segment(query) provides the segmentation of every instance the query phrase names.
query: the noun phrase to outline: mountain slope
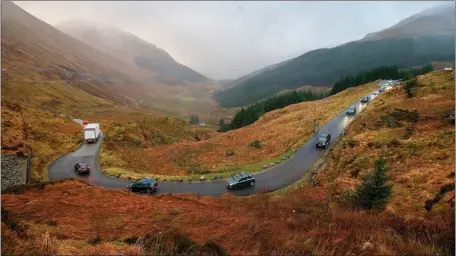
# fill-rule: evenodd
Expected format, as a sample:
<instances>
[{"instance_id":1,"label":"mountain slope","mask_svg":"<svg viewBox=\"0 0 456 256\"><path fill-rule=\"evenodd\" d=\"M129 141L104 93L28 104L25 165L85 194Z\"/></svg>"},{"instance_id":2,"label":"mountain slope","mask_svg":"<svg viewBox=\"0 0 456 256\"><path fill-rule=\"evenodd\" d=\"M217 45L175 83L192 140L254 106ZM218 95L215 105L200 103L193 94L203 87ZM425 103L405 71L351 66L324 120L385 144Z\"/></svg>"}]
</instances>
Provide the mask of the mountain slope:
<instances>
[{"instance_id":1,"label":"mountain slope","mask_svg":"<svg viewBox=\"0 0 456 256\"><path fill-rule=\"evenodd\" d=\"M267 66L259 70L257 70L241 77L236 79L232 79L220 80L218 81L220 85L224 88L228 88L233 87L249 79L250 78L254 77L263 73L271 70L284 64L290 60L288 60L279 63Z\"/></svg>"},{"instance_id":2,"label":"mountain slope","mask_svg":"<svg viewBox=\"0 0 456 256\"><path fill-rule=\"evenodd\" d=\"M177 62L165 51L132 34L110 26L104 25L93 25L80 21L67 21L57 25L58 29L84 42L105 53L134 66L159 74L157 78L160 81L169 85L179 85L188 82L195 83L207 81L207 78L188 67Z\"/></svg>"},{"instance_id":3,"label":"mountain slope","mask_svg":"<svg viewBox=\"0 0 456 256\"><path fill-rule=\"evenodd\" d=\"M454 3L440 5L423 11L423 12L413 15L388 28L378 32L367 34L361 41L370 40L376 40L390 38L419 37L418 36L430 35L455 34L455 4Z\"/></svg>"},{"instance_id":4,"label":"mountain slope","mask_svg":"<svg viewBox=\"0 0 456 256\"><path fill-rule=\"evenodd\" d=\"M432 34L410 38L387 38L379 40L364 40L347 43L340 46L328 49L320 49L308 52L268 71L252 76L232 87L215 93L214 96L221 107L237 107L247 105L270 96L282 90L298 88L304 85L323 86L330 86L341 77L355 74L362 71L384 65L397 65L401 68L407 68L427 64L432 61L453 61L455 52L454 29L452 33L434 35ZM449 7L430 12L435 16L447 17L449 12L447 11ZM447 26L443 18L435 22L443 27ZM421 22L421 18L410 21L407 26L415 22Z\"/></svg>"},{"instance_id":5,"label":"mountain slope","mask_svg":"<svg viewBox=\"0 0 456 256\"><path fill-rule=\"evenodd\" d=\"M125 63L102 53L45 23L24 11L11 2L2 1L2 70L3 85L2 92L2 97L15 96L8 92L14 83L20 82L18 86L23 86L27 90L26 83L39 82L55 82L59 81L81 89L93 95L123 104L125 103L134 102L150 91L150 85L146 86L135 79L139 73L132 69Z\"/></svg>"}]
</instances>

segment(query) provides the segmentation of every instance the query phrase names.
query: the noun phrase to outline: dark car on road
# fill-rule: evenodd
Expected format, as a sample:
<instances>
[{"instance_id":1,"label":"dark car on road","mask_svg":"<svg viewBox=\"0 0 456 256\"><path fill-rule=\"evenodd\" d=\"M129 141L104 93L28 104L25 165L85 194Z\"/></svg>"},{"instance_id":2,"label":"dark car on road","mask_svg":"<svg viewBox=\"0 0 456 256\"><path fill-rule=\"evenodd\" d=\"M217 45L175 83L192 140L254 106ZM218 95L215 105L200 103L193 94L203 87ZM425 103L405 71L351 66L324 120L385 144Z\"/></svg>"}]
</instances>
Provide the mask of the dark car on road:
<instances>
[{"instance_id":1,"label":"dark car on road","mask_svg":"<svg viewBox=\"0 0 456 256\"><path fill-rule=\"evenodd\" d=\"M327 132L323 132L318 136L316 144L316 148L326 148L328 146L331 139L331 135Z\"/></svg>"},{"instance_id":2,"label":"dark car on road","mask_svg":"<svg viewBox=\"0 0 456 256\"><path fill-rule=\"evenodd\" d=\"M75 172L78 174L86 174L90 173L90 168L91 168L88 164L84 162L79 162L81 163L76 163L74 166Z\"/></svg>"},{"instance_id":3,"label":"dark car on road","mask_svg":"<svg viewBox=\"0 0 456 256\"><path fill-rule=\"evenodd\" d=\"M366 96L361 99L361 103L368 103L369 99L369 98L370 97Z\"/></svg>"},{"instance_id":4,"label":"dark car on road","mask_svg":"<svg viewBox=\"0 0 456 256\"><path fill-rule=\"evenodd\" d=\"M148 177L147 177L134 182L127 186L127 190L131 192L145 193L149 193L156 192L158 189L158 184L156 180L152 178Z\"/></svg>"},{"instance_id":5,"label":"dark car on road","mask_svg":"<svg viewBox=\"0 0 456 256\"><path fill-rule=\"evenodd\" d=\"M346 113L348 114L346 115L355 115L356 113L356 108L354 106L350 106L352 107L349 107Z\"/></svg>"},{"instance_id":6,"label":"dark car on road","mask_svg":"<svg viewBox=\"0 0 456 256\"><path fill-rule=\"evenodd\" d=\"M236 174L231 177L233 178L228 179L227 182L227 188L231 189L234 188L242 187L247 186L254 186L255 182L255 178L251 173L247 172L241 172L238 174Z\"/></svg>"}]
</instances>

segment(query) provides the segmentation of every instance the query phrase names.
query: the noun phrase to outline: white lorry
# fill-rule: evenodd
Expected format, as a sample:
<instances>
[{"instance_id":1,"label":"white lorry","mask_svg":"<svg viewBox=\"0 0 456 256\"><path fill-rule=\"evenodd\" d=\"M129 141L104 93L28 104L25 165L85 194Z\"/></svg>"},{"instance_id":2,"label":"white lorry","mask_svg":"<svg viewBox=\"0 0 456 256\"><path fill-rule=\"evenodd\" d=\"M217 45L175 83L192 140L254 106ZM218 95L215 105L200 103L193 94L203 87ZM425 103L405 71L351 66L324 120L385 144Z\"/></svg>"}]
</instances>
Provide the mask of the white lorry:
<instances>
[{"instance_id":1,"label":"white lorry","mask_svg":"<svg viewBox=\"0 0 456 256\"><path fill-rule=\"evenodd\" d=\"M84 138L86 143L92 142L96 142L98 139L100 135L101 130L100 129L100 125L97 123L92 123L86 125L83 130L84 130Z\"/></svg>"}]
</instances>

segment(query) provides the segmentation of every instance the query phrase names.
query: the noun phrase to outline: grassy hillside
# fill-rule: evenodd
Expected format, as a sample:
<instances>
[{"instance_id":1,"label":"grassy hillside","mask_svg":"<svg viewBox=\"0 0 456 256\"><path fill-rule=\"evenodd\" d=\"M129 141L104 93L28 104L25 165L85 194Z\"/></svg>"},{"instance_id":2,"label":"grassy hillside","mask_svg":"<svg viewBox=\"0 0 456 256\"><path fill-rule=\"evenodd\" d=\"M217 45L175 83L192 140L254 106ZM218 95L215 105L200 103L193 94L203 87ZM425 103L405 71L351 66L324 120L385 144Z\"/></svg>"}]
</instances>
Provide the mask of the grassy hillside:
<instances>
[{"instance_id":1,"label":"grassy hillside","mask_svg":"<svg viewBox=\"0 0 456 256\"><path fill-rule=\"evenodd\" d=\"M454 143L454 106L455 102L454 89L454 72L436 71L419 77L417 86L411 89L412 97L409 98L403 88L397 88L381 95L365 108L358 118L349 125L348 134L333 150L330 158L317 176L317 183L324 187L330 186L335 188L335 195L340 195L345 191L354 188L373 167L373 161L381 155L386 158L390 169L388 174L394 187L392 197L388 205L389 210L405 216L423 216L444 211L449 207L446 202L454 204L454 170L455 166ZM450 193L443 193L440 201L444 204L433 206L431 213L425 209L426 201L434 199L441 191Z\"/></svg>"},{"instance_id":2,"label":"grassy hillside","mask_svg":"<svg viewBox=\"0 0 456 256\"><path fill-rule=\"evenodd\" d=\"M303 85L330 86L340 78L344 76L351 75L380 66L397 65L401 68L407 68L427 64L431 61L445 61L454 60L455 56L454 47L454 35L428 36L416 38L394 39L389 39L361 42L353 42L329 49L321 49L309 52L295 58L276 68L253 77L233 87L215 93L214 96L221 107L235 107L248 105L254 102L268 97L282 90L298 88Z\"/></svg>"},{"instance_id":3,"label":"grassy hillside","mask_svg":"<svg viewBox=\"0 0 456 256\"><path fill-rule=\"evenodd\" d=\"M37 110L27 105L21 105L9 102L3 99L1 112L2 116L2 151L2 155L7 154L21 154L28 155L32 153L31 179L34 181L39 181L43 179L47 179L47 169L49 164L58 157L73 150L83 139L81 131L81 126L75 123L70 119L59 115L55 115L48 112ZM32 152L29 152L27 145L31 147Z\"/></svg>"},{"instance_id":4,"label":"grassy hillside","mask_svg":"<svg viewBox=\"0 0 456 256\"><path fill-rule=\"evenodd\" d=\"M418 77L418 85L410 88L411 98L402 86L383 93L373 100L348 127L348 133L330 151L323 165L312 169L319 171L313 187L306 183L291 186L281 195L271 193L240 197L225 195L219 198L178 195L143 196L119 190L108 190L72 180L12 188L2 193L2 254L39 255L73 254L92 255L139 255L148 254L171 255L244 255L248 254L265 255L453 255L455 247L454 238L455 217L454 212L454 72L437 71ZM393 192L385 209L364 210L354 209L341 200L342 192L356 186L365 174L372 169L372 161L381 155L387 159ZM280 115L282 122L304 115L309 103L301 103L270 113L257 122L264 124ZM347 89L345 97L354 94L360 87ZM230 133L238 135L254 125Z\"/></svg>"},{"instance_id":5,"label":"grassy hillside","mask_svg":"<svg viewBox=\"0 0 456 256\"><path fill-rule=\"evenodd\" d=\"M218 199L206 197L165 195L156 197L140 196L122 191L116 191L90 186L79 181L67 181L28 190L18 195L2 193L2 254L39 255L73 254L82 255L202 255L297 255L452 255L454 248L454 208L420 218L406 218L388 211L354 211L331 204L326 191L321 188L304 188L283 196L258 195L246 197L224 196Z\"/></svg>"},{"instance_id":6,"label":"grassy hillside","mask_svg":"<svg viewBox=\"0 0 456 256\"><path fill-rule=\"evenodd\" d=\"M64 81L74 87L80 88L96 96L109 99L124 104L137 100L151 92L149 88L139 82L134 78L140 74L124 63L102 53L43 22L24 11L10 1L2 2L2 71L2 81L21 82L44 81Z\"/></svg>"},{"instance_id":7,"label":"grassy hillside","mask_svg":"<svg viewBox=\"0 0 456 256\"><path fill-rule=\"evenodd\" d=\"M165 51L146 41L141 39L134 35L116 28L105 25L101 26L94 24L85 24L76 20L57 24L57 28L70 35L88 44L106 54L123 61L129 64L152 72L156 74L159 81L165 84L173 86L185 84L187 82L195 83L200 82L205 82L207 78L193 70L177 62Z\"/></svg>"},{"instance_id":8,"label":"grassy hillside","mask_svg":"<svg viewBox=\"0 0 456 256\"><path fill-rule=\"evenodd\" d=\"M79 21L71 21L58 24L57 28L82 41L111 57L124 62L132 69L140 69L144 74L136 77L147 84L157 81L168 86L159 90L155 90L150 94L143 94L137 101L141 107L168 114L173 116L187 119L192 114L198 114L202 120L208 123L215 123L221 118L230 118L233 111L220 109L212 98L212 92L221 87L208 80L203 76L187 67L177 62L165 51L148 42L141 39L134 35L116 28L104 25L86 24ZM223 112L229 112L225 115Z\"/></svg>"},{"instance_id":9,"label":"grassy hillside","mask_svg":"<svg viewBox=\"0 0 456 256\"><path fill-rule=\"evenodd\" d=\"M179 176L195 174L197 176L203 174L223 172L228 174L241 168L246 168L251 171L259 171L266 163L278 161L277 157L306 142L312 136L313 120L317 119L320 124L327 122L338 113L363 96L377 88L377 83L367 84L367 85L349 89L336 95L321 100L296 104L274 111L268 112L252 125L222 134L210 139L193 142L186 141L169 145L161 145L155 146L147 145L133 150L122 143L117 143L115 147L103 149L101 157L103 170L109 174L114 175L120 174L124 177L137 177L151 175ZM249 147L249 143L258 140L265 145L261 148ZM134 136L141 136L136 131ZM121 126L126 127L126 123Z\"/></svg>"}]
</instances>

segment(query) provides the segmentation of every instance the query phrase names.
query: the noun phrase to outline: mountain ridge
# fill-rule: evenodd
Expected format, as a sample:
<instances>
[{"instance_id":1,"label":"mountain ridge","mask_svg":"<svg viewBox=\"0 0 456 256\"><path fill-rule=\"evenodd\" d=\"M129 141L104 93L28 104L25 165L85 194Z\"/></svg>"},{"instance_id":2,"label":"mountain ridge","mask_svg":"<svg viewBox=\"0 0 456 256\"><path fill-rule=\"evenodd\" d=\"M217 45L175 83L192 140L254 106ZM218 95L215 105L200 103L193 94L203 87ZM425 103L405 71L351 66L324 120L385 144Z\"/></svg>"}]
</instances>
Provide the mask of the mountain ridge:
<instances>
[{"instance_id":1,"label":"mountain ridge","mask_svg":"<svg viewBox=\"0 0 456 256\"><path fill-rule=\"evenodd\" d=\"M159 81L172 86L177 85L182 85L188 83L193 83L206 82L208 78L194 70L176 61L169 53L153 44L127 31L111 26L103 24L90 24L86 22L73 20L59 23L55 26L60 30L76 38L113 57L126 62L131 65L156 74Z\"/></svg>"},{"instance_id":2,"label":"mountain ridge","mask_svg":"<svg viewBox=\"0 0 456 256\"><path fill-rule=\"evenodd\" d=\"M355 74L368 69L386 65L397 65L401 68L409 68L428 64L433 61L454 61L454 30L449 30L450 33L424 33L418 37L408 34L404 37L387 37L376 40L359 40L350 42L331 48L323 48L310 51L287 61L283 64L256 74L252 74L242 81L215 93L214 97L221 107L237 107L249 105L257 101L271 96L285 89L294 89L304 85L323 86L330 86L341 77ZM433 11L426 10L422 13L432 14L431 18L440 13L444 17L447 17L452 6L446 6ZM416 28L421 28L421 19L408 18L410 22L402 22L410 27L410 23L419 22ZM435 22L434 27L440 24L445 32L448 25L443 21L447 18L443 18ZM370 33L372 39L374 33ZM427 32L429 29L424 28ZM454 21L454 13L452 15Z\"/></svg>"}]
</instances>

